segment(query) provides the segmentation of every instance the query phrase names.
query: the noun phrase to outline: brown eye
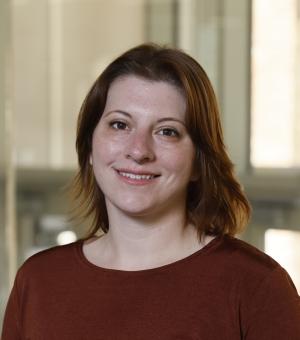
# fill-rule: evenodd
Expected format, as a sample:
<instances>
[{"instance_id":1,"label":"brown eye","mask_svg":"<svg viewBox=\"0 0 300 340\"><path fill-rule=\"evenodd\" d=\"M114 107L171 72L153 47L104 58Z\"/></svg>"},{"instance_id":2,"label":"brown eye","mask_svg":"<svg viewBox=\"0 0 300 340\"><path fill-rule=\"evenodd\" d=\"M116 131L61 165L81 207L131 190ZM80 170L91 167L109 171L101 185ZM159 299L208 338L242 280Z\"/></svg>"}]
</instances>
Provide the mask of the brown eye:
<instances>
[{"instance_id":1,"label":"brown eye","mask_svg":"<svg viewBox=\"0 0 300 340\"><path fill-rule=\"evenodd\" d=\"M168 128L165 128L161 129L158 133L158 134L168 137L179 137L179 134L177 130L176 129Z\"/></svg>"},{"instance_id":2,"label":"brown eye","mask_svg":"<svg viewBox=\"0 0 300 340\"><path fill-rule=\"evenodd\" d=\"M117 130L123 130L127 129L127 124L121 121L113 121L115 122L111 122L110 125L113 128Z\"/></svg>"}]
</instances>

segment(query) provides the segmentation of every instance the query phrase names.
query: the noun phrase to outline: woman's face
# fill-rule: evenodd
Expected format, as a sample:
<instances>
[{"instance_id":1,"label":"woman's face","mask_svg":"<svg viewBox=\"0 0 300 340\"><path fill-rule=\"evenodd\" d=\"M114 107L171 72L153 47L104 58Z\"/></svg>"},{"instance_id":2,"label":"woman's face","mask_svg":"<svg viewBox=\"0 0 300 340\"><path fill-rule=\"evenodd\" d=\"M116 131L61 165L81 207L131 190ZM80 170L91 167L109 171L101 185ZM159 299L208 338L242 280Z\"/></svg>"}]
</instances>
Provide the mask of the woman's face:
<instances>
[{"instance_id":1,"label":"woman's face","mask_svg":"<svg viewBox=\"0 0 300 340\"><path fill-rule=\"evenodd\" d=\"M105 109L93 135L91 159L96 180L105 196L108 211L116 209L133 216L142 216L172 212L172 209L185 208L186 203L187 187L192 178L195 148L185 126L185 114L186 104L184 96L175 86L163 81L150 81L146 79L130 75L118 78L113 82L109 89Z\"/></svg>"}]
</instances>

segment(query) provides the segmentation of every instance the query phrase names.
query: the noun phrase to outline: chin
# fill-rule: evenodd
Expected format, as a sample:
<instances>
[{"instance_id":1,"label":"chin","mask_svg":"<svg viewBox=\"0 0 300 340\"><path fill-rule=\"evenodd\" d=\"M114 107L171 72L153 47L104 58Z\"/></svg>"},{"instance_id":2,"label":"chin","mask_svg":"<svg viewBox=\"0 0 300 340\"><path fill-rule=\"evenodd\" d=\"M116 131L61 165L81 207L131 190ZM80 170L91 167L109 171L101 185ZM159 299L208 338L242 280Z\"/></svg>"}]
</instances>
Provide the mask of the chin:
<instances>
[{"instance_id":1,"label":"chin","mask_svg":"<svg viewBox=\"0 0 300 340\"><path fill-rule=\"evenodd\" d=\"M136 217L144 217L151 214L151 213L155 213L155 208L153 207L144 207L146 206L140 207L127 207L129 206L123 207L122 206L118 208L124 213L129 216Z\"/></svg>"},{"instance_id":2,"label":"chin","mask_svg":"<svg viewBox=\"0 0 300 340\"><path fill-rule=\"evenodd\" d=\"M107 203L118 210L122 211L124 214L139 217L137 216L142 216L146 215L154 210L156 210L155 207L157 204L153 202L148 202L150 201L145 200L145 197L137 197L133 199L133 197L126 197L122 196L124 197L119 197L119 199L109 199L108 198Z\"/></svg>"}]
</instances>

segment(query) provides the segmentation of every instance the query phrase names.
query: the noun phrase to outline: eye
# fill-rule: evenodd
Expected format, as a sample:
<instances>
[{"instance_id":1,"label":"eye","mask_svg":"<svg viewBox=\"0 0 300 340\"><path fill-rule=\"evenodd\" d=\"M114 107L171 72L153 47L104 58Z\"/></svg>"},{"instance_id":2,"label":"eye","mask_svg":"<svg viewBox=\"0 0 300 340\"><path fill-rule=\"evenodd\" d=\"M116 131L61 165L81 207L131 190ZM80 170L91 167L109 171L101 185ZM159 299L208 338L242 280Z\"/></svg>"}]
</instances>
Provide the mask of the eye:
<instances>
[{"instance_id":1,"label":"eye","mask_svg":"<svg viewBox=\"0 0 300 340\"><path fill-rule=\"evenodd\" d=\"M125 122L119 121L114 121L109 124L111 128L112 127L113 129L120 130L124 130L128 128L127 124Z\"/></svg>"},{"instance_id":2,"label":"eye","mask_svg":"<svg viewBox=\"0 0 300 340\"><path fill-rule=\"evenodd\" d=\"M179 133L176 129L172 128L163 128L157 132L159 133L157 134L162 135L168 137L179 137Z\"/></svg>"}]
</instances>

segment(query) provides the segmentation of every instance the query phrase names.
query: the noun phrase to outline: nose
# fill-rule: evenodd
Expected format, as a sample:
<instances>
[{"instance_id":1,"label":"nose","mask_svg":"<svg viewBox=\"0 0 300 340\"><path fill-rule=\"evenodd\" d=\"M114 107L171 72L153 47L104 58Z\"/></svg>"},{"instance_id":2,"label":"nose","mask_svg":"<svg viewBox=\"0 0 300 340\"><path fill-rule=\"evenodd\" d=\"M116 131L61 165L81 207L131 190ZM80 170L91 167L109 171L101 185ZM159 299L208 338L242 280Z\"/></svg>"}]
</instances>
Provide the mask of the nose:
<instances>
[{"instance_id":1,"label":"nose","mask_svg":"<svg viewBox=\"0 0 300 340\"><path fill-rule=\"evenodd\" d=\"M144 131L134 131L129 138L128 143L126 146L126 158L131 159L137 163L140 164L153 161L155 158L155 154L153 149L153 145L152 138L149 133L148 133Z\"/></svg>"}]
</instances>

